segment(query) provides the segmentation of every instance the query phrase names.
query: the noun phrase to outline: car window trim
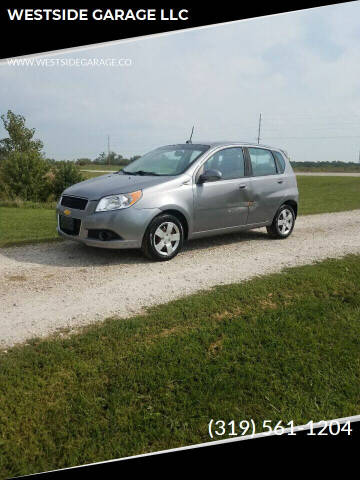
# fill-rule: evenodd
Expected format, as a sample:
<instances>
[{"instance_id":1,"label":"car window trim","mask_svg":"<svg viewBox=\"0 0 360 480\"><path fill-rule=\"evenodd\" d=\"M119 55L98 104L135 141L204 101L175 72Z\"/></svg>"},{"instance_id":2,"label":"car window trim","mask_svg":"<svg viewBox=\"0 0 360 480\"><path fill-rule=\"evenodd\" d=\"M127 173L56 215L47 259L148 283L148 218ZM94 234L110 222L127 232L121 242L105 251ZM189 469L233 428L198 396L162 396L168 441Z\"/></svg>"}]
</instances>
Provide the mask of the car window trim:
<instances>
[{"instance_id":1,"label":"car window trim","mask_svg":"<svg viewBox=\"0 0 360 480\"><path fill-rule=\"evenodd\" d=\"M286 162L284 158L284 165L285 163L284 169L285 170L281 171L281 166L279 161L276 155L275 156L275 152L280 154L283 158L283 154L282 156L281 152L275 150L274 152L272 149L271 154L272 152L273 156L275 159L277 170L279 175L284 175L286 167Z\"/></svg>"},{"instance_id":2,"label":"car window trim","mask_svg":"<svg viewBox=\"0 0 360 480\"><path fill-rule=\"evenodd\" d=\"M278 166L277 160L271 149L262 147L252 146L250 147L246 147L248 157L249 165L251 173L251 177L255 178L262 177L266 177L284 174L284 171L282 174ZM274 160L276 171L276 173L271 173L264 175L255 175L252 168L251 157L249 150L249 148L253 148L256 149L269 151Z\"/></svg>"},{"instance_id":3,"label":"car window trim","mask_svg":"<svg viewBox=\"0 0 360 480\"><path fill-rule=\"evenodd\" d=\"M218 148L212 152L208 152L208 155L198 167L194 174L194 183L198 185L199 176L204 172L200 173L200 172L204 165L211 157L220 152L227 149L234 148L239 148L242 150L244 159L244 176L240 177L237 177L229 179L225 179L217 180L215 183L244 179L246 178L250 178L250 174L249 167L246 156L245 147L241 145L226 145L228 146Z\"/></svg>"}]
</instances>

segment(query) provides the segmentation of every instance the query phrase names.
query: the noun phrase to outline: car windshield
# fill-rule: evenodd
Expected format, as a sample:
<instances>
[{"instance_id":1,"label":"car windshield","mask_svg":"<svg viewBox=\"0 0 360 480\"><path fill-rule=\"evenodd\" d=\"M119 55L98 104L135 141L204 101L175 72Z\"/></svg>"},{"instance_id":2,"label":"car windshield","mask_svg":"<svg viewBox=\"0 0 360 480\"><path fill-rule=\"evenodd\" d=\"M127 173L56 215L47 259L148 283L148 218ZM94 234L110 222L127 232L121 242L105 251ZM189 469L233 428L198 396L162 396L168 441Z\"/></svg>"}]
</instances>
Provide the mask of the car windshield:
<instances>
[{"instance_id":1,"label":"car windshield","mask_svg":"<svg viewBox=\"0 0 360 480\"><path fill-rule=\"evenodd\" d=\"M146 154L135 160L125 167L122 171L124 174L139 175L148 175L175 176L181 174L201 155L210 147L205 145L181 144L161 147Z\"/></svg>"}]
</instances>

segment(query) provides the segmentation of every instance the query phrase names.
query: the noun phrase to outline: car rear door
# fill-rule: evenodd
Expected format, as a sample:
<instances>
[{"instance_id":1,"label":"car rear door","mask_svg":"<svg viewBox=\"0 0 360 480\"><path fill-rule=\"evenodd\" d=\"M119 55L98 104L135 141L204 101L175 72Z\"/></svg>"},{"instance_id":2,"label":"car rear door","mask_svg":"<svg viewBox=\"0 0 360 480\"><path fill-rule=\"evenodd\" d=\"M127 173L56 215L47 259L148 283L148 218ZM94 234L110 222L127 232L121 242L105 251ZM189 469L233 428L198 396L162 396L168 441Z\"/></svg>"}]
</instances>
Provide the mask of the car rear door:
<instances>
[{"instance_id":1,"label":"car rear door","mask_svg":"<svg viewBox=\"0 0 360 480\"><path fill-rule=\"evenodd\" d=\"M228 147L220 150L213 154L202 166L196 174L194 185L194 233L212 230L221 229L244 225L247 223L249 205L250 186L251 180L248 174L248 168L245 159L244 150L240 147ZM210 169L214 169L219 170L222 174L221 180L211 182L199 183L198 180L200 175Z\"/></svg>"},{"instance_id":2,"label":"car rear door","mask_svg":"<svg viewBox=\"0 0 360 480\"><path fill-rule=\"evenodd\" d=\"M252 202L249 208L248 224L253 224L271 222L285 195L286 185L286 177L282 174L273 154L271 150L263 148L253 147L248 147L246 150L250 164L251 170L251 180Z\"/></svg>"}]
</instances>

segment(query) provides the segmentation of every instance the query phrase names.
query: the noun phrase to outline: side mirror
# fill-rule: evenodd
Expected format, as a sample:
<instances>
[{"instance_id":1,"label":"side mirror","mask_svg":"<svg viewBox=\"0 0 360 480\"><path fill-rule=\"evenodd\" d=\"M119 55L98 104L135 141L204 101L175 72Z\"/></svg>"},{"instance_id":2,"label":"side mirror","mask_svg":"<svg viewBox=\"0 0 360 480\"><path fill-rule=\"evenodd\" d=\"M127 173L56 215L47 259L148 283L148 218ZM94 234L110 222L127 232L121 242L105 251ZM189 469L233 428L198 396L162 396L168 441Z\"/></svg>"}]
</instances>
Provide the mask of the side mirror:
<instances>
[{"instance_id":1,"label":"side mirror","mask_svg":"<svg viewBox=\"0 0 360 480\"><path fill-rule=\"evenodd\" d=\"M215 169L208 169L210 170L206 170L203 174L201 174L198 180L198 183L212 182L216 181L221 180L222 176L222 174L219 170Z\"/></svg>"}]
</instances>

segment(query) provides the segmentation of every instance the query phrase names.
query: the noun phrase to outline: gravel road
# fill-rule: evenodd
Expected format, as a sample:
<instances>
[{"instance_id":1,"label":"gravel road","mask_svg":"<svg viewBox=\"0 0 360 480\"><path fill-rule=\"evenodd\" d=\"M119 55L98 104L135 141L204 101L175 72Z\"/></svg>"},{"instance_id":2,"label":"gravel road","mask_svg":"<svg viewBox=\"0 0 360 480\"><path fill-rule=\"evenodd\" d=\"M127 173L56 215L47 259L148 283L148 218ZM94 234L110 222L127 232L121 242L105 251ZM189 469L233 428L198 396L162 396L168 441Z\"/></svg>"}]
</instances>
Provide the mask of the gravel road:
<instances>
[{"instance_id":1,"label":"gravel road","mask_svg":"<svg viewBox=\"0 0 360 480\"><path fill-rule=\"evenodd\" d=\"M298 218L293 234L288 240L270 240L264 229L189 242L182 253L170 262L153 263L143 258L139 252L102 250L86 247L70 241L0 249L0 346L4 348L37 336L45 336L63 328L73 330L80 326L114 315L125 317L141 311L147 306L157 304L217 285L241 281L256 275L279 271L283 268L309 263L329 257L338 257L350 253L360 253L360 210L348 212L306 216Z\"/></svg>"}]
</instances>

